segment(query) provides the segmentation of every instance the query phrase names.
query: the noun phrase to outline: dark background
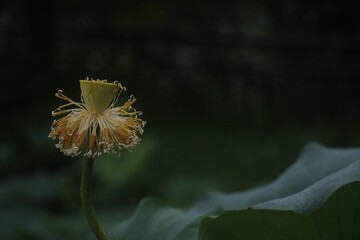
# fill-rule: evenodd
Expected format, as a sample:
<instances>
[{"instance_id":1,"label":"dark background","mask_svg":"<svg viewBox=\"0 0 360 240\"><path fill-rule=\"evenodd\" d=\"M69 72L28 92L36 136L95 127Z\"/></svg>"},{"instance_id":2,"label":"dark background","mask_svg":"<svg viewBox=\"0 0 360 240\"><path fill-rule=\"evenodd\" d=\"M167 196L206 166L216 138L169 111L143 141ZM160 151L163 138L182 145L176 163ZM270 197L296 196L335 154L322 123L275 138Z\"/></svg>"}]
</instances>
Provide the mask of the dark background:
<instances>
[{"instance_id":1,"label":"dark background","mask_svg":"<svg viewBox=\"0 0 360 240\"><path fill-rule=\"evenodd\" d=\"M242 190L272 180L296 159L302 148L308 141L318 141L332 147L359 146L360 92L360 45L359 10L348 1L228 1L83 1L77 0L49 1L5 0L0 3L0 71L1 75L0 198L0 239L83 239L90 236L81 209L78 190L83 159L66 157L54 147L55 142L48 138L52 120L51 111L63 103L53 95L60 88L72 99L80 100L79 79L89 77L120 81L128 90L118 102L124 101L133 93L138 99L134 107L144 112L143 117L147 122L142 143L130 153L124 152L120 158L108 156L97 158L94 176L94 201L102 220L108 229L130 215L133 209L144 196L160 197L177 207L187 207L202 193L212 190L228 192Z\"/></svg>"}]
</instances>

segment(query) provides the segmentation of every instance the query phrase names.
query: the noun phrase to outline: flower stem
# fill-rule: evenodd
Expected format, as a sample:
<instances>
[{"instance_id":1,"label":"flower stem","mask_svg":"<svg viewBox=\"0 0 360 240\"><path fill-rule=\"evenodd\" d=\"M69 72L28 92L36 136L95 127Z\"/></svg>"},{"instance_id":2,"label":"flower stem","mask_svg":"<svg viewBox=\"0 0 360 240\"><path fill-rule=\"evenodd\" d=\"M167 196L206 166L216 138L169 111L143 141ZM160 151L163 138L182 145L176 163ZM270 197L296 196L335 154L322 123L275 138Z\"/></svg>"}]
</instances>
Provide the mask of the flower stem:
<instances>
[{"instance_id":1,"label":"flower stem","mask_svg":"<svg viewBox=\"0 0 360 240\"><path fill-rule=\"evenodd\" d=\"M84 163L81 180L80 193L80 194L83 210L89 225L98 240L109 240L105 232L101 226L98 220L93 206L91 194L91 180L94 161L94 159L92 158L85 158Z\"/></svg>"}]
</instances>

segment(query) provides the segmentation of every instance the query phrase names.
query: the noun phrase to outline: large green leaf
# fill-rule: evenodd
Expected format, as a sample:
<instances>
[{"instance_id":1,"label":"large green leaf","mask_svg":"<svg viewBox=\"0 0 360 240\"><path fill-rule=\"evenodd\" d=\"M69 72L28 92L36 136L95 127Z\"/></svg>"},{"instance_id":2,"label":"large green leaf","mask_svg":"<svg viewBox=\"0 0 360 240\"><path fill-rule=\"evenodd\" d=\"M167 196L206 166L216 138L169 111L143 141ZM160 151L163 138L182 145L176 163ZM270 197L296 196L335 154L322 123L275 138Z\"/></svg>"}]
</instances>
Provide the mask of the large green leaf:
<instances>
[{"instance_id":1,"label":"large green leaf","mask_svg":"<svg viewBox=\"0 0 360 240\"><path fill-rule=\"evenodd\" d=\"M113 239L125 240L178 240L182 239L193 240L198 238L198 230L202 219L208 216L215 217L222 213L221 217L235 210L245 209L250 207L256 209L275 209L276 214L282 215L285 210L302 213L312 212L319 208L336 190L348 183L355 181L360 181L360 149L330 149L315 143L306 146L296 163L288 168L280 177L271 184L248 191L230 194L212 193L196 202L193 207L185 211L168 206L159 200L147 199L143 201L130 219L117 226L113 234ZM207 237L208 227L212 220L208 219L202 223L202 238ZM299 220L290 217L288 220L292 227L300 231L303 226L299 225ZM221 224L231 227L240 228L234 222L221 219ZM262 219L262 214L255 213L248 221L258 221ZM258 212L266 210L251 210L251 212ZM219 235L220 239L228 239ZM288 239L280 237L276 239ZM325 220L320 218L319 222Z\"/></svg>"},{"instance_id":2,"label":"large green leaf","mask_svg":"<svg viewBox=\"0 0 360 240\"><path fill-rule=\"evenodd\" d=\"M329 240L333 239L342 240L360 240L360 182L354 182L346 185L336 191L321 208L311 213L305 214L301 214L290 211L268 210L258 209L254 210L252 209L233 211L228 211L215 218L205 218L202 222L200 230L200 240L220 240L224 239L231 240L256 240L260 239L275 240L318 240L325 239Z\"/></svg>"}]
</instances>

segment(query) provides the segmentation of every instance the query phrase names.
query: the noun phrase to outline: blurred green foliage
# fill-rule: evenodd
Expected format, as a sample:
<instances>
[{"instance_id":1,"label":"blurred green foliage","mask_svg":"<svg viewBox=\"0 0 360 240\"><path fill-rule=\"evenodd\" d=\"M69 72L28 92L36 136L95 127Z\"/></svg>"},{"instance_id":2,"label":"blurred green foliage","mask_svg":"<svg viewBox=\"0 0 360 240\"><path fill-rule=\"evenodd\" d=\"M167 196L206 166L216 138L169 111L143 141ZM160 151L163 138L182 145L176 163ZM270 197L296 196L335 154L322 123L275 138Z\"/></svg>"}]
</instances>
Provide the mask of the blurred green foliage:
<instances>
[{"instance_id":1,"label":"blurred green foliage","mask_svg":"<svg viewBox=\"0 0 360 240\"><path fill-rule=\"evenodd\" d=\"M5 230L0 234L0 239L54 239L79 239L87 237L88 231L81 213L78 190L81 170L81 158L68 158L59 153L52 140L47 138L53 119L49 113L62 103L52 95L60 88L73 100L80 100L79 79L89 77L121 81L128 89L121 101L133 93L138 99L134 107L143 111L147 123L142 143L130 153L124 153L118 158L105 155L96 161L94 181L95 204L107 226L128 216L141 198L148 195L162 197L176 206L185 207L190 205L195 197L209 190L234 191L256 185L274 178L295 158L303 144L311 140L316 140L331 146L351 146L360 144L358 120L360 115L360 99L358 29L358 11L344 2L329 1L325 3L294 1L279 2L260 1L209 1L205 4L191 1L108 1L104 2L76 1L5 0L0 3L0 57L1 83L0 93L2 110L0 121L3 126L0 137L0 227Z\"/></svg>"},{"instance_id":2,"label":"blurred green foliage","mask_svg":"<svg viewBox=\"0 0 360 240\"><path fill-rule=\"evenodd\" d=\"M201 197L189 208L185 210L175 208L156 198L144 198L129 219L122 222L113 228L110 235L112 239L124 240L137 239L186 240L209 239L287 239L319 239L323 237L330 239L352 238L357 239L360 212L355 210L360 206L360 171L360 148L343 149L339 148L328 148L316 143L309 143L302 150L297 160L272 182L267 184L244 191L227 193L213 192Z\"/></svg>"}]
</instances>

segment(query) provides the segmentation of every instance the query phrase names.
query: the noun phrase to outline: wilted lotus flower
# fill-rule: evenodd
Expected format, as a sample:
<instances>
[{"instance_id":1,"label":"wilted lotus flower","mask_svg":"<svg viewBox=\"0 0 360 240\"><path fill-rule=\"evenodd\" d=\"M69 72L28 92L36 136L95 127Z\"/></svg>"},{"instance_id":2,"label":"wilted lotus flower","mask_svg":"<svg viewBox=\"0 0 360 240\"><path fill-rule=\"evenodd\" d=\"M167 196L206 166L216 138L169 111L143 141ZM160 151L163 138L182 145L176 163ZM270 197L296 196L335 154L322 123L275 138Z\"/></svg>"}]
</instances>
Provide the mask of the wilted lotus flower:
<instances>
[{"instance_id":1,"label":"wilted lotus flower","mask_svg":"<svg viewBox=\"0 0 360 240\"><path fill-rule=\"evenodd\" d=\"M54 140L58 138L59 142L56 145L65 155L76 156L83 152L85 156L94 158L102 153L116 153L122 148L130 148L138 144L140 140L137 134L142 134L145 121L139 118L141 112L135 110L132 106L136 99L131 95L129 99L121 106L117 107L115 105L121 93L126 90L121 84L117 82L109 83L105 80L90 80L87 78L84 80L80 80L81 96L81 102L76 102L65 96L59 89L55 96L68 102L53 111L52 116L67 114L60 119L54 120L51 131L49 135ZM73 108L66 108L71 106Z\"/></svg>"}]
</instances>

